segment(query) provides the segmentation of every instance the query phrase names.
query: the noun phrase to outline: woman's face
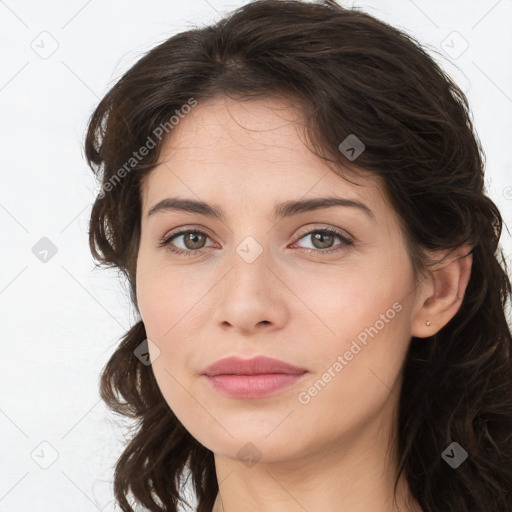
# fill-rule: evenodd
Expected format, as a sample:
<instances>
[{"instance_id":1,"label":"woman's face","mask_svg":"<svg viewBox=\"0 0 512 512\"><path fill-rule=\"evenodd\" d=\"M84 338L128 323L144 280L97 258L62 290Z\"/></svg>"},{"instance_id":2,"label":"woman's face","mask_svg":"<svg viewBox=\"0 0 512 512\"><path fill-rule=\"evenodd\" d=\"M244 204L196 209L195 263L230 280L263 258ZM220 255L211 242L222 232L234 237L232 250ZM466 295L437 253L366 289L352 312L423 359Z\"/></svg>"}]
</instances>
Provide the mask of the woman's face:
<instances>
[{"instance_id":1,"label":"woman's face","mask_svg":"<svg viewBox=\"0 0 512 512\"><path fill-rule=\"evenodd\" d=\"M413 279L412 268L396 216L388 204L379 181L370 177L353 179L359 186L340 178L304 146L293 120L300 120L295 110L274 98L243 103L220 99L196 106L174 128L160 155L161 164L150 173L142 188L142 229L137 268L137 296L139 309L146 328L153 371L166 402L193 437L216 454L236 459L248 456L270 462L312 455L349 439L364 426L389 414L398 401L401 369L420 306ZM213 379L202 374L214 361L234 355L247 359L261 355L274 358L307 371L297 378L283 378L287 386L262 395L232 396L213 386ZM202 202L222 211L223 217L171 208L150 209L167 198ZM284 203L315 200L340 197L346 204L314 209L281 207L277 216L274 210ZM158 242L180 231L165 247ZM170 249L189 250L188 254L173 253ZM323 229L334 230L336 234L321 234Z\"/></svg>"}]
</instances>

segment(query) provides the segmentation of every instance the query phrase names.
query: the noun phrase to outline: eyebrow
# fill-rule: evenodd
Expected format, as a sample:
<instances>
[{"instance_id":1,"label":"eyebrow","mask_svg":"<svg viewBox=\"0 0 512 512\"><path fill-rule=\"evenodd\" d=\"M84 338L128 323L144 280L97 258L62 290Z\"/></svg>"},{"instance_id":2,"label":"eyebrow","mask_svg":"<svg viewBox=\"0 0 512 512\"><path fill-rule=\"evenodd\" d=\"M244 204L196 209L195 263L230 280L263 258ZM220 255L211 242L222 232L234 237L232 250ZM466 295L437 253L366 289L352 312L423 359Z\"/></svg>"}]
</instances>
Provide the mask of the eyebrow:
<instances>
[{"instance_id":1,"label":"eyebrow","mask_svg":"<svg viewBox=\"0 0 512 512\"><path fill-rule=\"evenodd\" d=\"M364 204L356 200L337 197L324 197L301 200L291 200L280 203L274 206L273 215L275 219L280 219L293 216L301 213L320 209L336 207L349 207L356 208L366 214L373 220L376 220L373 212ZM148 212L147 217L148 217L160 211L180 211L194 213L221 220L225 219L225 214L221 207L217 205L211 205L205 202L189 199L182 199L173 197L169 197L162 200L153 206Z\"/></svg>"}]
</instances>

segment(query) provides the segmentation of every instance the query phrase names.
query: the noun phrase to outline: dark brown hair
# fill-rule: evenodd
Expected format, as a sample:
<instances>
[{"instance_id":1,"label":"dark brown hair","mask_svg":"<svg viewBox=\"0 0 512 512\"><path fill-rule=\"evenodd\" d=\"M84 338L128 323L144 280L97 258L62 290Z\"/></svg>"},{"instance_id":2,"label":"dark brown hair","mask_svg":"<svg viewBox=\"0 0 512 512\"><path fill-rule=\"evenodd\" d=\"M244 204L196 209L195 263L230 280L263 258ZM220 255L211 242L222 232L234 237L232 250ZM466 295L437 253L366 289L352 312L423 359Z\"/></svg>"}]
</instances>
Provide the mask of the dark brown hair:
<instances>
[{"instance_id":1,"label":"dark brown hair","mask_svg":"<svg viewBox=\"0 0 512 512\"><path fill-rule=\"evenodd\" d=\"M483 152L473 128L466 97L419 44L409 36L359 10L342 8L332 0L305 2L290 0L255 0L208 27L191 29L170 37L143 56L108 92L92 114L85 142L86 159L103 186L93 205L90 221L90 248L97 262L120 269L129 282L132 301L137 308L135 274L140 235L141 183L158 161L162 141L172 136L171 116L186 112L183 106L226 95L241 101L278 95L299 101L315 151L325 160L347 168L352 164L338 146L351 133L366 144L364 152L357 158L357 166L381 178L402 224L414 269L428 270L427 249L454 249L466 243L472 248L472 274L459 311L444 328L427 340L412 337L404 367L398 419L399 476L404 472L412 493L425 512L503 512L512 510L512 388L511 335L504 311L512 289L499 243L503 222L497 207L484 193ZM218 490L213 453L190 436L163 398L150 365L145 365L133 352L147 337L142 320L128 331L102 372L100 392L103 399L113 411L136 421L136 431L117 462L114 477L115 498L124 512L132 511L128 496L152 511L175 511L182 498L182 479L189 470L198 502L198 512L210 512ZM455 440L470 456L455 471L442 459L441 454ZM155 146L142 158L133 154L143 146Z\"/></svg>"}]
</instances>

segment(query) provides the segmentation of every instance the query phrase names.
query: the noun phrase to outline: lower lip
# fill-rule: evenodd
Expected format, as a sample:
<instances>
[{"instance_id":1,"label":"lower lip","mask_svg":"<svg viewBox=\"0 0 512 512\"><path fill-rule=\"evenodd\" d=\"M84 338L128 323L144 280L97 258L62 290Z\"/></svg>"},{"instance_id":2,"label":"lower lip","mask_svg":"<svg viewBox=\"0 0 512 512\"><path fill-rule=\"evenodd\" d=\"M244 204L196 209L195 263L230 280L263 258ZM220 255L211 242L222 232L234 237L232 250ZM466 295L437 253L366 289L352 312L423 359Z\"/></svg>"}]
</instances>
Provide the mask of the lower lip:
<instances>
[{"instance_id":1,"label":"lower lip","mask_svg":"<svg viewBox=\"0 0 512 512\"><path fill-rule=\"evenodd\" d=\"M259 398L264 397L291 386L304 378L307 372L300 374L270 374L248 375L228 375L206 376L211 384L216 390L225 395L236 398Z\"/></svg>"}]
</instances>

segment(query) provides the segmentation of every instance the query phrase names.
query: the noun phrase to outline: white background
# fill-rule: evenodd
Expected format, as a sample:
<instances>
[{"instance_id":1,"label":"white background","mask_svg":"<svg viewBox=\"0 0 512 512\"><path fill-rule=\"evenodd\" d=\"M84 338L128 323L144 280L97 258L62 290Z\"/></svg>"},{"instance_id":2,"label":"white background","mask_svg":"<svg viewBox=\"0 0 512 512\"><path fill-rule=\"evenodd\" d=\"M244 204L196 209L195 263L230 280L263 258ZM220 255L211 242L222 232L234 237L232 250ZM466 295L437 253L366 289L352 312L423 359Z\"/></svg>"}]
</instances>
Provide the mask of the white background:
<instances>
[{"instance_id":1,"label":"white background","mask_svg":"<svg viewBox=\"0 0 512 512\"><path fill-rule=\"evenodd\" d=\"M90 208L97 187L83 157L82 146L88 117L111 85L147 50L175 33L212 21L247 1L224 3L220 0L127 1L123 0L26 1L0 0L0 140L1 156L0 219L2 247L0 266L1 357L0 388L0 512L114 511L110 483L113 465L122 449L122 432L98 396L99 375L119 339L137 319L129 302L127 288L120 284L116 272L94 268L87 237ZM376 0L341 3L357 6L407 32L438 53L436 57L467 94L474 114L475 125L487 156L487 182L489 195L498 205L508 226L512 219L512 0ZM44 264L31 251L42 237L50 238L58 252ZM506 254L511 254L511 237L505 232L502 241ZM35 50L46 51L59 46L49 58L41 58ZM54 449L59 458L45 470L38 465L51 463Z\"/></svg>"}]
</instances>

